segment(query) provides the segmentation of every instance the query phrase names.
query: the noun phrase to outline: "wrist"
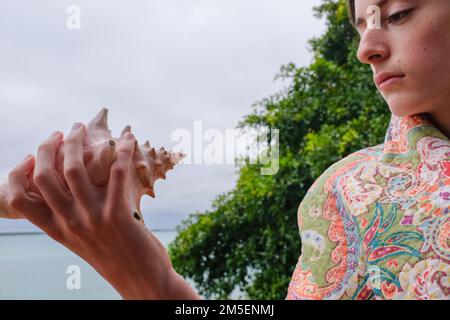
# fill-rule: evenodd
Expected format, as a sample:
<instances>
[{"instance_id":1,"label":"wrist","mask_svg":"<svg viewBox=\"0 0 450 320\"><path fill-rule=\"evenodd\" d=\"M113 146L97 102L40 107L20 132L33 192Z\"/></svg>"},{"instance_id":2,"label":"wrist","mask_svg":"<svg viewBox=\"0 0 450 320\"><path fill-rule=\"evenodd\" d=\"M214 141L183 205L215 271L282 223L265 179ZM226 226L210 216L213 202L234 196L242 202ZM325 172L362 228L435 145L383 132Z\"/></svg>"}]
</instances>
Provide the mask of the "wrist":
<instances>
[{"instance_id":1,"label":"wrist","mask_svg":"<svg viewBox=\"0 0 450 320\"><path fill-rule=\"evenodd\" d=\"M171 267L171 274L168 278L169 282L168 289L168 299L173 300L201 300L203 299L189 283Z\"/></svg>"},{"instance_id":2,"label":"wrist","mask_svg":"<svg viewBox=\"0 0 450 320\"><path fill-rule=\"evenodd\" d=\"M120 281L108 280L113 287L115 288L124 300L167 300L170 292L169 288L171 281L169 273L163 274L159 273L157 279L154 277L149 278L135 277L125 277L121 274Z\"/></svg>"},{"instance_id":3,"label":"wrist","mask_svg":"<svg viewBox=\"0 0 450 320\"><path fill-rule=\"evenodd\" d=\"M123 285L116 286L116 288L124 300L197 300L204 299L198 295L194 288L191 287L187 281L172 268L164 275L160 274L157 281L148 279L143 280L133 281L134 285L129 282Z\"/></svg>"},{"instance_id":4,"label":"wrist","mask_svg":"<svg viewBox=\"0 0 450 320\"><path fill-rule=\"evenodd\" d=\"M100 274L113 286L123 299L128 300L165 300L168 295L172 275L170 270L161 267L156 269L143 265L136 266L130 265L127 266L123 265L119 267L114 267L115 271L109 268Z\"/></svg>"}]
</instances>

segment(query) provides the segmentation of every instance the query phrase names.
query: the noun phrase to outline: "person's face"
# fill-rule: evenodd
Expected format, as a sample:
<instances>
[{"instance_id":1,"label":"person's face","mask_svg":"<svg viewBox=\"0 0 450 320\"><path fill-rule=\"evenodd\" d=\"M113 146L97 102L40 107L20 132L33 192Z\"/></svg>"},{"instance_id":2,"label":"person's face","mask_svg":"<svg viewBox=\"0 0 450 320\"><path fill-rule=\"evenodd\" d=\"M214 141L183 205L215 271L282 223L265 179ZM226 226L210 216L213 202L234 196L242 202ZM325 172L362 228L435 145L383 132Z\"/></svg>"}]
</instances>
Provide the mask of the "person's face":
<instances>
[{"instance_id":1,"label":"person's face","mask_svg":"<svg viewBox=\"0 0 450 320\"><path fill-rule=\"evenodd\" d=\"M362 63L370 64L375 78L377 74L384 72L398 74L403 76L380 85L376 83L378 89L388 104L392 113L398 116L406 116L419 113L432 112L444 108L450 112L450 0L387 0L384 4L379 6L380 10L381 24L377 27L373 23L376 15L367 11L368 7L379 2L375 0L355 0L355 12L356 20L362 19L362 24L356 27L360 37L360 43L357 56Z\"/></svg>"}]
</instances>

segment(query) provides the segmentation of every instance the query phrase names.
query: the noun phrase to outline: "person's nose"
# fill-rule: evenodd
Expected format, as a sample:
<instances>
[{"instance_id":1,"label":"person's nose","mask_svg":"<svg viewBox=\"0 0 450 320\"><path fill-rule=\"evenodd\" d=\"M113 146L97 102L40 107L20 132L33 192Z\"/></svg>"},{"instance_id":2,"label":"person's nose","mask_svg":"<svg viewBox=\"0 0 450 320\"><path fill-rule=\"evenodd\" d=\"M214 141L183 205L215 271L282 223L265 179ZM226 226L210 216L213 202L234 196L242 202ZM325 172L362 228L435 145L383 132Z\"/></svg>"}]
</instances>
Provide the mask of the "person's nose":
<instances>
[{"instance_id":1,"label":"person's nose","mask_svg":"<svg viewBox=\"0 0 450 320\"><path fill-rule=\"evenodd\" d=\"M374 28L375 29L366 29L361 37L357 53L357 57L359 61L365 64L371 64L385 60L390 54L388 45L383 37L383 30Z\"/></svg>"}]
</instances>

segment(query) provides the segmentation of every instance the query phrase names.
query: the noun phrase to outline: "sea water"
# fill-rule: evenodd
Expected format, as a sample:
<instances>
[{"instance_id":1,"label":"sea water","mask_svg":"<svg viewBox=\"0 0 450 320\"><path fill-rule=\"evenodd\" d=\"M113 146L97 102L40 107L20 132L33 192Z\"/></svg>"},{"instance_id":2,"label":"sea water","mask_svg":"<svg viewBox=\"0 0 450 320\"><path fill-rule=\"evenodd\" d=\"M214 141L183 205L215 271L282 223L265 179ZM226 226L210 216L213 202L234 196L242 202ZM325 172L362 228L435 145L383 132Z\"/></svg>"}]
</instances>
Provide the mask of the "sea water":
<instances>
[{"instance_id":1,"label":"sea water","mask_svg":"<svg viewBox=\"0 0 450 320\"><path fill-rule=\"evenodd\" d=\"M0 299L121 299L120 295L87 263L69 250L44 234L0 234ZM176 231L152 231L166 247L176 236ZM77 286L68 285L68 278L72 275L71 266L76 266L80 276Z\"/></svg>"}]
</instances>

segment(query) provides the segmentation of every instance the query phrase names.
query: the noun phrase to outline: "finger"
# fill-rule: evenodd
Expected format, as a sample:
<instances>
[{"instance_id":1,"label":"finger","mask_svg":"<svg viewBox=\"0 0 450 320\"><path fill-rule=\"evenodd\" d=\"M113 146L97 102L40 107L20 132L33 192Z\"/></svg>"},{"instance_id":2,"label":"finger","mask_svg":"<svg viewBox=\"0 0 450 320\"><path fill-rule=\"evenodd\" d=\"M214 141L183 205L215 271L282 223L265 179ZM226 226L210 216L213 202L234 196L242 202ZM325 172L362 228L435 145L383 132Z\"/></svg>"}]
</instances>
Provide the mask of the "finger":
<instances>
[{"instance_id":1,"label":"finger","mask_svg":"<svg viewBox=\"0 0 450 320\"><path fill-rule=\"evenodd\" d=\"M29 175L31 173L34 166L34 157L30 155L12 169L9 175L8 192L8 205L10 209L21 214L35 225L43 229L50 225L52 217L51 211L42 199L31 195L29 191L30 186Z\"/></svg>"},{"instance_id":2,"label":"finger","mask_svg":"<svg viewBox=\"0 0 450 320\"><path fill-rule=\"evenodd\" d=\"M34 174L34 183L38 188L47 204L55 214L64 214L71 203L71 197L65 189L63 184L55 169L55 162L56 150L62 140L62 132L55 132L40 145L38 149Z\"/></svg>"},{"instance_id":3,"label":"finger","mask_svg":"<svg viewBox=\"0 0 450 320\"><path fill-rule=\"evenodd\" d=\"M87 170L84 163L84 144L86 136L86 131L84 125L80 123L75 123L71 132L64 142L64 175L71 192L74 196L75 200L79 202L86 207L92 206L93 198L95 190L92 184Z\"/></svg>"},{"instance_id":4,"label":"finger","mask_svg":"<svg viewBox=\"0 0 450 320\"><path fill-rule=\"evenodd\" d=\"M56 153L55 168L58 175L61 179L67 191L70 189L67 183L66 179L64 175L64 142L63 140L57 149Z\"/></svg>"},{"instance_id":5,"label":"finger","mask_svg":"<svg viewBox=\"0 0 450 320\"><path fill-rule=\"evenodd\" d=\"M121 137L117 150L117 155L115 160L112 165L110 175L107 192L107 203L110 204L116 203L117 204L124 204L127 200L127 184L129 173L131 166L136 143L134 136L129 131Z\"/></svg>"}]
</instances>

